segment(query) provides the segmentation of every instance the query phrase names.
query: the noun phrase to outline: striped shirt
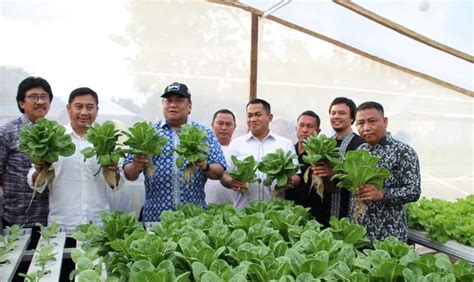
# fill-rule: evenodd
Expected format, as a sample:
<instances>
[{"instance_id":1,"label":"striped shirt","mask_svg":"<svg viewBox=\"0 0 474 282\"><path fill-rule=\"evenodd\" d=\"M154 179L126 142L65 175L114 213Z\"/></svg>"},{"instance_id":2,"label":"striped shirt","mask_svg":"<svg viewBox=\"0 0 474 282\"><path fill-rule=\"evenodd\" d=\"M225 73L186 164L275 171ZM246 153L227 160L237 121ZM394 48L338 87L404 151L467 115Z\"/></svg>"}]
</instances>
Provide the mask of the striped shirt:
<instances>
[{"instance_id":1,"label":"striped shirt","mask_svg":"<svg viewBox=\"0 0 474 282\"><path fill-rule=\"evenodd\" d=\"M48 213L48 195L47 191L41 194L36 192L28 210L28 207L33 196L33 192L27 183L27 175L31 165L27 155L19 151L19 136L22 125L31 124L25 115L7 123L0 128L0 177L4 195L3 206L3 217L9 224L21 224L25 227L31 227L38 223L46 225Z\"/></svg>"}]
</instances>

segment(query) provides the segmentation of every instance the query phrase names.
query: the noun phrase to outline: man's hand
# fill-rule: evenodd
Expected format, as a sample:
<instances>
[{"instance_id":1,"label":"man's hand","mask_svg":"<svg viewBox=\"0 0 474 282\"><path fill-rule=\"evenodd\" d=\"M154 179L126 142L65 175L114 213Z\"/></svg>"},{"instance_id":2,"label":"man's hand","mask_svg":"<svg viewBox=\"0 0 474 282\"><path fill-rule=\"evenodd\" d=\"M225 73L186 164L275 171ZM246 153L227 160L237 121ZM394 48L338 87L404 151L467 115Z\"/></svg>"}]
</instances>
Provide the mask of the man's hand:
<instances>
[{"instance_id":1,"label":"man's hand","mask_svg":"<svg viewBox=\"0 0 474 282\"><path fill-rule=\"evenodd\" d=\"M335 174L330 166L325 162L319 161L321 162L318 162L314 165L311 168L313 174L317 175L322 178L324 177L328 177L329 178L335 175Z\"/></svg>"},{"instance_id":2,"label":"man's hand","mask_svg":"<svg viewBox=\"0 0 474 282\"><path fill-rule=\"evenodd\" d=\"M37 173L45 168L46 164L44 161L40 161L39 163L34 165L34 167L36 171L35 173Z\"/></svg>"},{"instance_id":3,"label":"man's hand","mask_svg":"<svg viewBox=\"0 0 474 282\"><path fill-rule=\"evenodd\" d=\"M146 167L148 163L149 162L147 157L143 155L134 155L132 163L130 163L124 166L124 172L126 179L133 181L137 179L139 175Z\"/></svg>"},{"instance_id":4,"label":"man's hand","mask_svg":"<svg viewBox=\"0 0 474 282\"><path fill-rule=\"evenodd\" d=\"M32 176L32 180L34 184L36 184L36 180L38 176L39 173L45 169L47 165L46 164L44 161L40 161L39 163L34 165L35 171Z\"/></svg>"},{"instance_id":5,"label":"man's hand","mask_svg":"<svg viewBox=\"0 0 474 282\"><path fill-rule=\"evenodd\" d=\"M231 189L233 189L235 191L241 191L243 188L244 190L248 188L248 186L247 182L242 181L237 179L232 178L232 179L230 183Z\"/></svg>"},{"instance_id":6,"label":"man's hand","mask_svg":"<svg viewBox=\"0 0 474 282\"><path fill-rule=\"evenodd\" d=\"M359 193L358 197L360 200L367 201L380 201L384 199L384 196L383 191L377 189L374 185L370 184L366 184L359 187Z\"/></svg>"},{"instance_id":7,"label":"man's hand","mask_svg":"<svg viewBox=\"0 0 474 282\"><path fill-rule=\"evenodd\" d=\"M197 161L195 164L198 168L204 171L209 170L208 165L208 161L206 160L199 160L201 161Z\"/></svg>"},{"instance_id":8,"label":"man's hand","mask_svg":"<svg viewBox=\"0 0 474 282\"><path fill-rule=\"evenodd\" d=\"M228 174L229 173L224 173L221 179L221 184L227 188L231 189L235 191L240 191L243 189L249 188L248 187L248 183L245 182L237 179L235 179Z\"/></svg>"},{"instance_id":9,"label":"man's hand","mask_svg":"<svg viewBox=\"0 0 474 282\"><path fill-rule=\"evenodd\" d=\"M135 170L140 172L144 170L149 162L147 157L143 155L135 155L132 163Z\"/></svg>"},{"instance_id":10,"label":"man's hand","mask_svg":"<svg viewBox=\"0 0 474 282\"><path fill-rule=\"evenodd\" d=\"M110 166L107 166L104 168L112 172L118 173L118 165L108 165Z\"/></svg>"}]
</instances>

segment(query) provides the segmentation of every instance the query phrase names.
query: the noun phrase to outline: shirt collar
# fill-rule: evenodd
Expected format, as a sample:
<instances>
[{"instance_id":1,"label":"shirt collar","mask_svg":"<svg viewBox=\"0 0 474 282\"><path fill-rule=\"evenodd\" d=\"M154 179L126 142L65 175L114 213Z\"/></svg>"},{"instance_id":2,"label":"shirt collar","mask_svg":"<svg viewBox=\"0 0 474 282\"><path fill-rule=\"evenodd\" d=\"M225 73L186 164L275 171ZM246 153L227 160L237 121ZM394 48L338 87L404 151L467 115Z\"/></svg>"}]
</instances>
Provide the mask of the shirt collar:
<instances>
[{"instance_id":1,"label":"shirt collar","mask_svg":"<svg viewBox=\"0 0 474 282\"><path fill-rule=\"evenodd\" d=\"M393 139L390 133L388 131L385 136L376 144L372 145L369 144L369 146L371 149L375 149L380 148L386 146L391 143Z\"/></svg>"},{"instance_id":2,"label":"shirt collar","mask_svg":"<svg viewBox=\"0 0 474 282\"><path fill-rule=\"evenodd\" d=\"M338 140L344 140L344 139L349 137L353 135L354 133L355 132L351 131L350 132L346 134L343 136L341 137L343 138L336 138L336 135L334 135L334 138Z\"/></svg>"},{"instance_id":3,"label":"shirt collar","mask_svg":"<svg viewBox=\"0 0 474 282\"><path fill-rule=\"evenodd\" d=\"M391 135L388 131L385 136L379 141L379 143L381 146L385 146L389 144L390 142L391 144L392 139Z\"/></svg>"},{"instance_id":4,"label":"shirt collar","mask_svg":"<svg viewBox=\"0 0 474 282\"><path fill-rule=\"evenodd\" d=\"M20 118L22 124L32 124L32 123L28 118L26 115L27 114L23 114Z\"/></svg>"},{"instance_id":5,"label":"shirt collar","mask_svg":"<svg viewBox=\"0 0 474 282\"><path fill-rule=\"evenodd\" d=\"M66 131L64 132L67 134L75 137L79 139L84 139L82 138L74 132L70 123L68 123L65 127Z\"/></svg>"},{"instance_id":6,"label":"shirt collar","mask_svg":"<svg viewBox=\"0 0 474 282\"><path fill-rule=\"evenodd\" d=\"M263 141L267 140L265 139L270 139L270 138L274 140L275 138L275 134L270 130L267 136L263 138L262 142ZM248 141L251 139L260 140L256 137L249 131L246 136L245 140Z\"/></svg>"},{"instance_id":7,"label":"shirt collar","mask_svg":"<svg viewBox=\"0 0 474 282\"><path fill-rule=\"evenodd\" d=\"M157 128L163 129L167 129L171 130L172 129L169 125L166 120L160 120L157 125L159 127ZM189 117L184 124L192 124L190 120L189 121Z\"/></svg>"}]
</instances>

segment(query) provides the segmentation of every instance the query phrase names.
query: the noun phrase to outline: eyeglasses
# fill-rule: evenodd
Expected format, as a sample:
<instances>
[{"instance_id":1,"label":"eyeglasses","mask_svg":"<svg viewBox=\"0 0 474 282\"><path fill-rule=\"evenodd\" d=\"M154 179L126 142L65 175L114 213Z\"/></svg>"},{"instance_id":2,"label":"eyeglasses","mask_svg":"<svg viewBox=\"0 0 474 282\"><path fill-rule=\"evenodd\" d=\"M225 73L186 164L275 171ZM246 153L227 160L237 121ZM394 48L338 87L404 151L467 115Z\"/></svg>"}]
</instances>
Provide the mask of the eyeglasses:
<instances>
[{"instance_id":1,"label":"eyeglasses","mask_svg":"<svg viewBox=\"0 0 474 282\"><path fill-rule=\"evenodd\" d=\"M37 94L33 94L25 97L34 102L37 102L40 98L43 101L49 101L49 99L50 99L48 94L43 94L39 95Z\"/></svg>"}]
</instances>

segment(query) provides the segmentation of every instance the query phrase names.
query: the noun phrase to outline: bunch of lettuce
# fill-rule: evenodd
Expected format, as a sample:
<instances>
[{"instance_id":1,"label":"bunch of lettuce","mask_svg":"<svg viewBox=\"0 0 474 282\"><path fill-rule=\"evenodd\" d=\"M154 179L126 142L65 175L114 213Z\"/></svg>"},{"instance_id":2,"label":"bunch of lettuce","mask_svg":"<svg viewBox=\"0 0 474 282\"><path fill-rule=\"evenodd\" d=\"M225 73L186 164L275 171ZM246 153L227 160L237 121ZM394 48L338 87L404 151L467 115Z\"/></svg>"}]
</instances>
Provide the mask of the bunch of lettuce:
<instances>
[{"instance_id":1,"label":"bunch of lettuce","mask_svg":"<svg viewBox=\"0 0 474 282\"><path fill-rule=\"evenodd\" d=\"M339 163L339 150L335 147L337 146L337 142L335 138L327 137L323 134L318 135L314 135L307 138L303 141L303 147L307 155L303 155L303 161L311 166L305 171L303 178L307 184L309 174L312 166L319 162L325 162L332 167L333 167ZM316 175L312 175L312 179L311 183L310 188L316 187L317 194L323 199L324 193L324 186L323 181L320 177Z\"/></svg>"},{"instance_id":2,"label":"bunch of lettuce","mask_svg":"<svg viewBox=\"0 0 474 282\"><path fill-rule=\"evenodd\" d=\"M203 161L208 159L207 155L209 151L209 146L207 142L208 135L206 131L202 129L188 124L181 125L180 131L178 135L179 140L179 144L174 149L178 155L176 162L177 167L181 168L185 167L183 174L183 180L186 184L194 177L195 165L198 161ZM188 163L185 165L187 159Z\"/></svg>"},{"instance_id":3,"label":"bunch of lettuce","mask_svg":"<svg viewBox=\"0 0 474 282\"><path fill-rule=\"evenodd\" d=\"M125 156L125 151L120 146L118 139L122 136L121 131L115 128L115 124L111 121L105 121L102 125L97 123L90 127L85 137L93 146L85 148L81 151L85 158L90 158L96 156L98 163L101 167L105 180L110 187L114 189L118 185L116 177L116 173L105 168L108 166L116 166L121 158Z\"/></svg>"},{"instance_id":4,"label":"bunch of lettuce","mask_svg":"<svg viewBox=\"0 0 474 282\"><path fill-rule=\"evenodd\" d=\"M439 243L445 243L449 240L454 240L462 244L469 246L474 247L474 195L471 194L465 198L458 199L454 202L450 202L442 199L431 199L423 198L416 202L407 204L407 219L409 228L422 231L427 232L430 239Z\"/></svg>"},{"instance_id":5,"label":"bunch of lettuce","mask_svg":"<svg viewBox=\"0 0 474 282\"><path fill-rule=\"evenodd\" d=\"M274 180L277 180L275 188L283 188L289 180L299 169L299 165L295 164L294 160L297 156L292 152L290 151L286 153L280 148L275 151L274 153L270 153L264 156L256 168L267 175L262 185L270 186Z\"/></svg>"},{"instance_id":6,"label":"bunch of lettuce","mask_svg":"<svg viewBox=\"0 0 474 282\"><path fill-rule=\"evenodd\" d=\"M74 154L76 148L71 139L71 136L65 133L65 128L54 121L43 118L39 118L34 125L26 125L22 127L19 138L20 143L19 148L20 151L26 153L33 164L39 164L40 162L44 162L44 168L38 172L36 179L33 185L35 187L42 187L45 183L51 184L55 177L54 168L52 164L56 162L60 156L68 157Z\"/></svg>"},{"instance_id":7,"label":"bunch of lettuce","mask_svg":"<svg viewBox=\"0 0 474 282\"><path fill-rule=\"evenodd\" d=\"M255 183L261 181L256 175L257 167L258 163L253 156L249 156L243 159L244 160L239 160L236 156L232 155L231 158L235 168L233 170L229 171L229 175L238 180L245 182L247 184L239 191L245 192L248 190L249 184Z\"/></svg>"},{"instance_id":8,"label":"bunch of lettuce","mask_svg":"<svg viewBox=\"0 0 474 282\"><path fill-rule=\"evenodd\" d=\"M128 140L124 142L124 145L130 146L127 152L136 155L143 155L147 157L149 161L146 168L148 177L152 177L156 170L156 168L153 162L152 157L161 155L163 151L163 147L167 144L168 140L166 137L159 135L159 131L155 129L152 123L143 121L144 122L136 122L133 126L129 128L129 132L123 131L123 134L128 137Z\"/></svg>"},{"instance_id":9,"label":"bunch of lettuce","mask_svg":"<svg viewBox=\"0 0 474 282\"><path fill-rule=\"evenodd\" d=\"M357 223L361 215L365 214L368 206L362 201L357 198L359 191L359 187L366 184L373 184L377 189L382 190L383 188L384 180L390 177L391 173L389 169L378 167L379 157L372 156L368 151L362 150L353 150L346 153L344 161L336 165L334 169L339 172L331 179L339 179L338 188L344 188L349 190L355 198L355 208L354 217Z\"/></svg>"}]
</instances>

